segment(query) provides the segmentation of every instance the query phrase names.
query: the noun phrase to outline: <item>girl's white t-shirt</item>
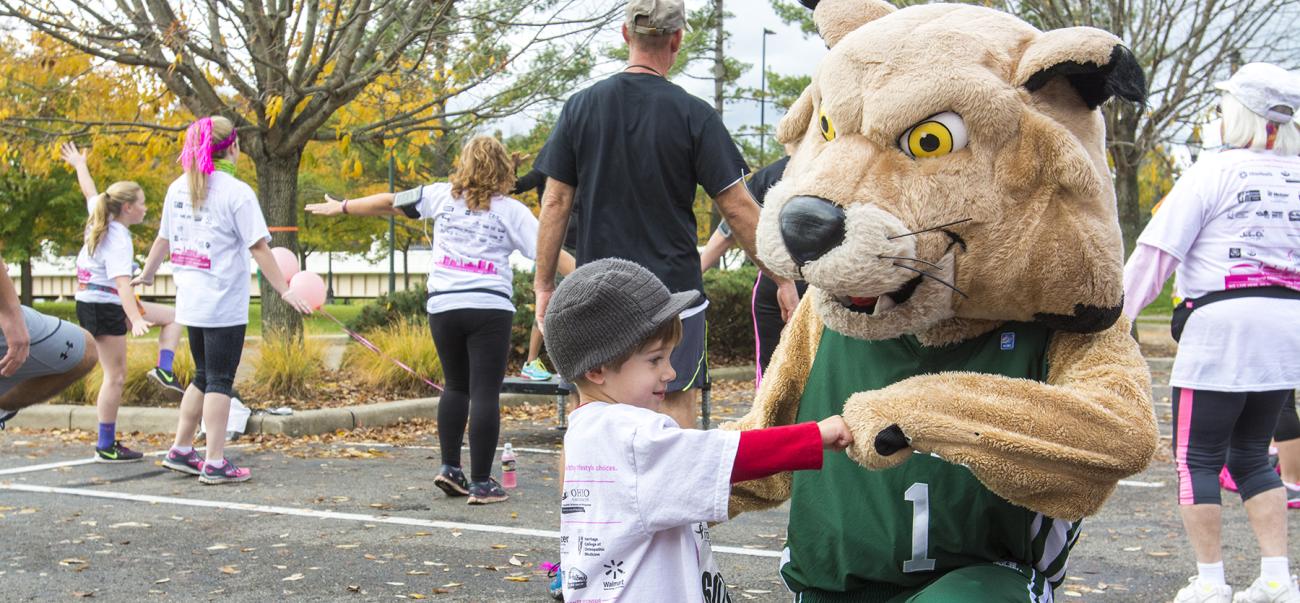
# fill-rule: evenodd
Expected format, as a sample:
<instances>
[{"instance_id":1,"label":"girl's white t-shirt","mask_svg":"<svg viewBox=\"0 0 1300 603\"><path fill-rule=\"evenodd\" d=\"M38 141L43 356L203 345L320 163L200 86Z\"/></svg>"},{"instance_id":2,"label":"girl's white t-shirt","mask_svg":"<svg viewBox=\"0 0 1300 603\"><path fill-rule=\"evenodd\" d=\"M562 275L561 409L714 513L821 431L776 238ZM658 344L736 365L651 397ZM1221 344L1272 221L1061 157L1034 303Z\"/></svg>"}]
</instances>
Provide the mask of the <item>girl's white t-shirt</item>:
<instances>
[{"instance_id":1,"label":"girl's white t-shirt","mask_svg":"<svg viewBox=\"0 0 1300 603\"><path fill-rule=\"evenodd\" d=\"M1196 298L1215 291L1262 286L1282 286L1300 290L1300 157L1287 157L1235 148L1206 158L1189 168L1170 191L1137 242L1162 250L1179 260L1176 281L1178 298ZM1220 301L1195 310L1184 328L1170 382L1177 387L1231 392L1288 389L1300 386L1300 328L1300 301L1252 297Z\"/></svg>"},{"instance_id":2,"label":"girl's white t-shirt","mask_svg":"<svg viewBox=\"0 0 1300 603\"><path fill-rule=\"evenodd\" d=\"M170 185L165 199L159 236L167 239L170 246L173 277L176 288L176 322L188 326L215 328L247 324L250 292L249 249L260 240L270 240L270 234L254 191L245 183L221 170L208 175L208 193L200 211L194 211L189 191L188 178L183 175Z\"/></svg>"},{"instance_id":3,"label":"girl's white t-shirt","mask_svg":"<svg viewBox=\"0 0 1300 603\"><path fill-rule=\"evenodd\" d=\"M561 510L561 563L565 601L650 601L705 602L729 600L726 584L712 555L708 523L726 521L730 490L730 479L739 443L740 432L682 429L666 415L628 405L591 402L571 412L563 446L566 454Z\"/></svg>"},{"instance_id":4,"label":"girl's white t-shirt","mask_svg":"<svg viewBox=\"0 0 1300 603\"><path fill-rule=\"evenodd\" d=\"M508 259L515 249L530 260L535 258L538 227L538 221L529 208L517 200L502 195L494 196L487 211L470 211L463 200L452 196L450 183L433 183L422 187L416 208L419 218L433 221L432 249L434 253L427 283L428 299L425 310L431 314L460 309L496 309L514 312L515 308L511 302L513 272ZM474 289L495 291L500 294L486 293Z\"/></svg>"},{"instance_id":5,"label":"girl's white t-shirt","mask_svg":"<svg viewBox=\"0 0 1300 603\"><path fill-rule=\"evenodd\" d=\"M117 285L113 279L120 276L130 277L132 273L134 252L131 233L126 226L116 221L111 221L93 255L88 253L88 247L83 244L76 261L77 277L79 285L91 285L116 289ZM75 295L76 300L85 303L110 303L122 305L119 295L96 289L83 289L79 287Z\"/></svg>"}]
</instances>

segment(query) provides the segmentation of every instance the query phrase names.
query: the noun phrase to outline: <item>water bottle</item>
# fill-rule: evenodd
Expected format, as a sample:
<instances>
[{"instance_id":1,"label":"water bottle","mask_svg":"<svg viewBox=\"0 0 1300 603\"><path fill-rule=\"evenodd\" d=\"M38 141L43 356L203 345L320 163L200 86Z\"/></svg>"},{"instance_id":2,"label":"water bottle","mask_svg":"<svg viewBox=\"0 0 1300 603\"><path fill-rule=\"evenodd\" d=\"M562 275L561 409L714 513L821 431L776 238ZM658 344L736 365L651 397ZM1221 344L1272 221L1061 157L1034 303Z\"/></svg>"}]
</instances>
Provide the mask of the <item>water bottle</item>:
<instances>
[{"instance_id":1,"label":"water bottle","mask_svg":"<svg viewBox=\"0 0 1300 603\"><path fill-rule=\"evenodd\" d=\"M506 442L501 456L502 464L502 486L505 488L514 488L517 486L516 467L516 457L511 443Z\"/></svg>"}]
</instances>

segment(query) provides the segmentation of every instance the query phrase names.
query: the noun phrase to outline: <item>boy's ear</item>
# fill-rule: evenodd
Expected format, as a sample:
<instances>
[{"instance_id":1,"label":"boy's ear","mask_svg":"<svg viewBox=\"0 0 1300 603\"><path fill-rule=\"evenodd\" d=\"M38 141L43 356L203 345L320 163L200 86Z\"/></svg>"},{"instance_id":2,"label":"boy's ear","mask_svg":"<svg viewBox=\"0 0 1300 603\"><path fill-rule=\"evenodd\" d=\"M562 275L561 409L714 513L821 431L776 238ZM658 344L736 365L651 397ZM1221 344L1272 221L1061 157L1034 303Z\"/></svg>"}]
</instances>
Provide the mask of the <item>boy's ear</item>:
<instances>
[{"instance_id":1,"label":"boy's ear","mask_svg":"<svg viewBox=\"0 0 1300 603\"><path fill-rule=\"evenodd\" d=\"M605 380L605 371L604 367L598 367L584 373L584 378L589 382L598 385L603 385Z\"/></svg>"}]
</instances>

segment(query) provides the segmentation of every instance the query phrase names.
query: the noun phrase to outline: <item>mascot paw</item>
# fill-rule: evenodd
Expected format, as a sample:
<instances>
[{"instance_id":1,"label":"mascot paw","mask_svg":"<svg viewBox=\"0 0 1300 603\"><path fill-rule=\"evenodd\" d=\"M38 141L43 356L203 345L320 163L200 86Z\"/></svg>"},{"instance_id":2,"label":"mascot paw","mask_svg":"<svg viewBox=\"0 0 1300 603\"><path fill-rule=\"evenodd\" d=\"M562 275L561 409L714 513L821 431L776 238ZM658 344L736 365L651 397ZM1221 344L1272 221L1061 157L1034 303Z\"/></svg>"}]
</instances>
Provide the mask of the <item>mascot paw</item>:
<instances>
[{"instance_id":1,"label":"mascot paw","mask_svg":"<svg viewBox=\"0 0 1300 603\"><path fill-rule=\"evenodd\" d=\"M876 436L874 442L874 450L878 455L886 457L890 456L910 446L909 440L898 425L894 424L879 432Z\"/></svg>"},{"instance_id":2,"label":"mascot paw","mask_svg":"<svg viewBox=\"0 0 1300 603\"><path fill-rule=\"evenodd\" d=\"M881 405L876 404L880 392L863 392L852 395L844 406L843 417L852 432L854 441L847 451L850 458L869 469L885 469L901 464L910 458L912 450L909 440L896 418L889 417L880 412Z\"/></svg>"}]
</instances>

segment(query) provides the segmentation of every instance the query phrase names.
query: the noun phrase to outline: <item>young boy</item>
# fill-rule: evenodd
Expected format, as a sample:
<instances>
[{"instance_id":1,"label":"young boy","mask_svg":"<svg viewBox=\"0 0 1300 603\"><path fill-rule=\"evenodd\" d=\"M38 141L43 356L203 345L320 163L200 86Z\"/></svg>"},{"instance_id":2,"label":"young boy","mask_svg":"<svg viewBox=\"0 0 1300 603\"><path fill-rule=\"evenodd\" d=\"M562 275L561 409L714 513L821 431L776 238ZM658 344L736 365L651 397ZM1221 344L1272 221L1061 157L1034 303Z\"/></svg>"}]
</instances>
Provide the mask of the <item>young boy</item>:
<instances>
[{"instance_id":1,"label":"young boy","mask_svg":"<svg viewBox=\"0 0 1300 603\"><path fill-rule=\"evenodd\" d=\"M698 303L698 292L671 293L651 272L633 262L606 258L576 269L556 290L544 318L545 345L559 372L579 389L579 404L569 416L561 509L561 561L564 601L723 601L731 599L711 553L707 523L726 521L731 483L764 477L778 472L821 468L824 449L843 450L853 439L839 415L814 423L743 432L681 430L669 417L658 412L667 385L675 376L668 359L682 331L678 313Z\"/></svg>"}]
</instances>

